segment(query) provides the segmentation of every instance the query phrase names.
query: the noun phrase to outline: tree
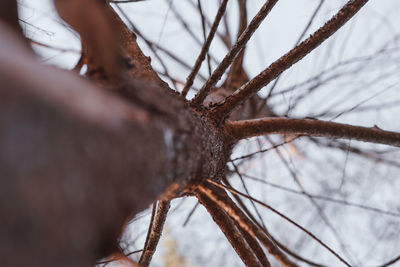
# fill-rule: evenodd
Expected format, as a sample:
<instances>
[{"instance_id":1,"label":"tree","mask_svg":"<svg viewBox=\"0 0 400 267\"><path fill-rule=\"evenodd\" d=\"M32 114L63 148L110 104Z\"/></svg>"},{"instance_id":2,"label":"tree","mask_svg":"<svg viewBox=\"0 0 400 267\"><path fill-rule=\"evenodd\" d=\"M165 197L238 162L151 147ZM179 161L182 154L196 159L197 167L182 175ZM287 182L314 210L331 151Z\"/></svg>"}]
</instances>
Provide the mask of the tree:
<instances>
[{"instance_id":1,"label":"tree","mask_svg":"<svg viewBox=\"0 0 400 267\"><path fill-rule=\"evenodd\" d=\"M271 206L233 188L228 177L236 174L243 180L240 165L260 151L231 160L231 154L241 140L262 136L276 148L303 137L316 145L343 150L394 165L399 163L382 158L380 151L350 144L352 140L400 147L400 136L398 132L383 130L377 126L365 127L319 119L328 113L336 114L335 110L330 109L324 113L295 118L285 116L305 97L304 93L297 96L285 114L271 103L281 74L310 53L345 25L368 1L364 0L349 0L331 19L307 38L308 25L293 48L252 78L246 72L244 65L245 48L251 37L265 18L271 14L278 0L267 0L248 24L246 1L238 1L239 23L237 40L231 45L230 35L217 32L224 19L228 1L221 0L213 21L209 23L198 0L204 38L200 53L179 93L169 86L180 83L165 68L163 76L170 80L170 84L161 79L137 43L138 36L152 49L161 49L159 44L149 41L118 7L112 8L109 3L97 0L74 1L54 1L58 13L81 36L82 52L75 71L86 67L83 80L78 74L40 64L30 49L19 27L16 2L9 0L2 3L0 17L1 47L8 47L0 52L1 107L0 118L0 171L2 179L0 209L3 216L1 227L0 255L5 265L17 266L29 264L33 266L92 265L98 260L120 250L117 242L123 223L156 200L146 242L139 263L148 265L156 248L171 199L193 195L205 207L243 262L251 266L270 266L271 257L284 266L297 266L303 262L313 265L322 266L299 255L280 242L252 213L240 197L244 197L274 212L300 229L336 257L337 264L354 265L311 232ZM218 37L228 46L228 52L212 72L211 63L213 58L209 51L212 41ZM304 83L309 94L328 81L346 73L322 72ZM191 100L186 99L206 58L209 68L209 75ZM320 216L324 218L320 206L314 202L317 196L309 194L297 178L297 174L283 158L300 191L319 211ZM389 51L396 49L388 45L373 55L394 55ZM269 90L264 97L257 92L269 85ZM347 142L327 140L314 137L351 140ZM277 134L282 143L270 138L271 134ZM318 13L324 1L320 1L314 13ZM368 58L358 58L362 62L368 62ZM398 256L386 265L397 262ZM316 15L309 20L310 26ZM347 63L340 61L339 67ZM349 111L342 110L339 115Z\"/></svg>"}]
</instances>

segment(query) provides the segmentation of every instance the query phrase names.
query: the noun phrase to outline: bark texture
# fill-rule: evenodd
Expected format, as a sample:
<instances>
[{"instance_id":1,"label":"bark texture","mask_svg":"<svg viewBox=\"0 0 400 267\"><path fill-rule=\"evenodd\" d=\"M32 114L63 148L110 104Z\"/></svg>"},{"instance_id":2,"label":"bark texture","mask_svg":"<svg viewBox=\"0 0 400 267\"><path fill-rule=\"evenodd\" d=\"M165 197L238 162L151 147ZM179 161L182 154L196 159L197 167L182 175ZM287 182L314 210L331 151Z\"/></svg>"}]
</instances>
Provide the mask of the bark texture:
<instances>
[{"instance_id":1,"label":"bark texture","mask_svg":"<svg viewBox=\"0 0 400 267\"><path fill-rule=\"evenodd\" d=\"M116 250L117 241L124 221L146 207L161 194L171 188L166 198L181 194L187 183L200 177L210 177L217 179L224 173L229 147L225 145L223 129L218 128L207 118L187 107L185 103L172 93L167 93L159 85L132 80L126 83L119 93L129 98L129 103L123 97L108 93L67 72L40 65L29 50L24 45L22 39L4 24L0 24L1 46L11 48L0 52L0 164L0 211L2 215L0 227L0 256L5 266L26 266L28 259L30 266L92 266L96 260Z\"/></svg>"}]
</instances>

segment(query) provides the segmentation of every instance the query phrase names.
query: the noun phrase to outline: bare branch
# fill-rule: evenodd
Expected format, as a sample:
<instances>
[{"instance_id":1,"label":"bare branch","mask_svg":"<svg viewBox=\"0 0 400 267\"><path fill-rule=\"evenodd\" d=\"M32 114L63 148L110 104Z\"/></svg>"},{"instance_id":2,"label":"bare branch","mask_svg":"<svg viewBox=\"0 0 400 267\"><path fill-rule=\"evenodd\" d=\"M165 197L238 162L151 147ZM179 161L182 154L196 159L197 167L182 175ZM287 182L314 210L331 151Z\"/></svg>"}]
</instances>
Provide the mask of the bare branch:
<instances>
[{"instance_id":1,"label":"bare branch","mask_svg":"<svg viewBox=\"0 0 400 267\"><path fill-rule=\"evenodd\" d=\"M121 64L119 54L118 40L116 32L109 13L107 11L107 3L97 0L86 0L82 1L72 0L68 1L54 0L54 4L61 17L75 29L80 35L82 40L87 44L89 61L93 61L97 65L102 67L102 70L106 72L100 75L106 75L110 78L117 79L121 74L120 70Z\"/></svg>"},{"instance_id":2,"label":"bare branch","mask_svg":"<svg viewBox=\"0 0 400 267\"><path fill-rule=\"evenodd\" d=\"M198 0L198 8L201 19L202 25L203 39L205 43L207 39L206 28L206 20L205 16L203 12L203 9L201 5L201 0ZM208 75L211 75L212 69L211 71L211 67L210 56L208 52L207 53L207 59L208 71Z\"/></svg>"},{"instance_id":3,"label":"bare branch","mask_svg":"<svg viewBox=\"0 0 400 267\"><path fill-rule=\"evenodd\" d=\"M222 189L225 189L234 194L237 194L255 202L267 208L273 212L286 220L295 226L300 229L320 244L324 247L330 252L337 258L347 266L352 266L348 263L339 255L323 242L313 234L306 229L283 214L270 206L252 197L242 193L232 188L223 185L209 179L207 179L207 182L216 186Z\"/></svg>"},{"instance_id":4,"label":"bare branch","mask_svg":"<svg viewBox=\"0 0 400 267\"><path fill-rule=\"evenodd\" d=\"M224 103L215 109L215 112L221 119L226 117L232 110L273 80L284 71L303 58L337 31L365 5L369 0L349 0L347 4L332 18L327 23L308 38L293 49L284 55L259 74L236 91L232 96L228 97Z\"/></svg>"},{"instance_id":5,"label":"bare branch","mask_svg":"<svg viewBox=\"0 0 400 267\"><path fill-rule=\"evenodd\" d=\"M242 234L235 225L229 215L218 205L205 193L200 190L196 194L196 196L202 204L207 210L233 247L246 266L262 266L245 240ZM264 266L270 266L269 262L269 264Z\"/></svg>"},{"instance_id":6,"label":"bare branch","mask_svg":"<svg viewBox=\"0 0 400 267\"><path fill-rule=\"evenodd\" d=\"M257 237L263 245L267 248L268 252L272 254L283 266L288 267L297 267L297 265L288 259L274 244L265 234L262 230L255 225L236 205L229 197L224 190L224 186L214 182L207 180L207 181L211 182L205 186L201 185L198 186L198 190L205 194L207 196L214 202L220 206L237 223L243 230L247 232L253 237Z\"/></svg>"},{"instance_id":7,"label":"bare branch","mask_svg":"<svg viewBox=\"0 0 400 267\"><path fill-rule=\"evenodd\" d=\"M230 87L235 79L239 79L241 83L238 87L242 86L241 85L249 80L247 75L243 75L244 73L243 66L243 62L245 50L245 47L244 47L233 62L230 70L227 76L225 87ZM238 39L243 32L244 32L247 27L247 18L248 20L247 11L247 1L245 0L238 0L239 10L239 27L237 37ZM245 80L243 82L243 76L245 76ZM234 86L237 84L233 85ZM233 91L235 90L234 88Z\"/></svg>"},{"instance_id":8,"label":"bare branch","mask_svg":"<svg viewBox=\"0 0 400 267\"><path fill-rule=\"evenodd\" d=\"M226 70L231 64L237 55L243 48L247 43L253 34L262 22L272 9L274 5L279 1L277 0L268 0L262 7L250 23L244 32L240 36L235 44L224 58L220 64L215 70L211 76L208 80L203 86L199 92L192 101L197 106L201 105L205 98L208 94L211 89L220 79Z\"/></svg>"},{"instance_id":9,"label":"bare branch","mask_svg":"<svg viewBox=\"0 0 400 267\"><path fill-rule=\"evenodd\" d=\"M144 245L142 251L146 251L145 250L148 246L149 241L153 228L154 223L154 219L156 215L157 211L157 201L154 201L152 205L152 210L150 218L150 220L148 228ZM141 261L142 257L143 259L144 253L142 253L140 259Z\"/></svg>"},{"instance_id":10,"label":"bare branch","mask_svg":"<svg viewBox=\"0 0 400 267\"><path fill-rule=\"evenodd\" d=\"M242 233L246 240L252 248L257 257L264 266L267 265L264 263L268 261L262 249L259 245L257 241L251 239L256 239L252 236L246 231L238 224ZM233 196L243 211L249 218L250 219L262 229L264 230L266 228L262 225L258 224L258 223L242 200L238 195L233 195ZM223 182L228 185L230 186L230 184L227 178L225 177L224 176ZM258 215L258 210L257 213ZM261 216L260 219L261 221Z\"/></svg>"},{"instance_id":11,"label":"bare branch","mask_svg":"<svg viewBox=\"0 0 400 267\"><path fill-rule=\"evenodd\" d=\"M302 135L349 139L367 142L390 145L400 147L400 133L382 130L376 126L370 128L326 121L322 121L314 119L273 118L265 118L263 119L248 120L233 122L227 122L227 124L231 129L233 137L235 141L242 139L258 136L273 134L285 134Z\"/></svg>"},{"instance_id":12,"label":"bare branch","mask_svg":"<svg viewBox=\"0 0 400 267\"><path fill-rule=\"evenodd\" d=\"M296 47L301 41L311 26L319 11L320 11L325 0L320 0L320 1L314 11L305 27L297 40L294 46ZM280 74L276 79L274 83L271 87L266 98L268 99L269 98L279 82L279 81L282 76Z\"/></svg>"},{"instance_id":13,"label":"bare branch","mask_svg":"<svg viewBox=\"0 0 400 267\"><path fill-rule=\"evenodd\" d=\"M190 88L193 84L194 79L198 72L207 54L212 41L214 37L221 20L225 12L228 0L223 0L221 4L214 20L214 22L211 28L208 36L204 44L198 57L192 70L187 79L186 85L185 86L182 92L182 97L185 98Z\"/></svg>"},{"instance_id":14,"label":"bare branch","mask_svg":"<svg viewBox=\"0 0 400 267\"><path fill-rule=\"evenodd\" d=\"M139 261L139 266L149 266L151 259L155 252L164 226L168 211L170 207L170 201L159 201L157 210L156 215L154 219L151 231L148 233L150 234L146 239L146 243L143 252Z\"/></svg>"}]
</instances>

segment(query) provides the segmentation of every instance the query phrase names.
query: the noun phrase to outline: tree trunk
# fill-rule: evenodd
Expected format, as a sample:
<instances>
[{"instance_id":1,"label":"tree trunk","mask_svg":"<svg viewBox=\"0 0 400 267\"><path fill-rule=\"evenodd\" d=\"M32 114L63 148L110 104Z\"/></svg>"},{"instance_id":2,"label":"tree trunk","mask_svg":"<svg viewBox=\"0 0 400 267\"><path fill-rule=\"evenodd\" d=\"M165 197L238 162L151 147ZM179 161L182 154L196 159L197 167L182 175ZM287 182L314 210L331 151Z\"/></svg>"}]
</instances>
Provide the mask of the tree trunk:
<instances>
[{"instance_id":1,"label":"tree trunk","mask_svg":"<svg viewBox=\"0 0 400 267\"><path fill-rule=\"evenodd\" d=\"M0 27L1 45L10 49L0 51L0 173L1 180L0 193L0 237L0 256L5 266L92 266L96 260L114 251L124 221L145 208L162 193L168 191L164 198L175 196L191 181L204 177L217 178L223 175L230 146L225 139L224 128L218 128L209 120L187 106L180 98L157 85L135 81L126 84L122 92L132 100L128 104L124 99L101 90L70 73L40 65L18 36L1 23Z\"/></svg>"}]
</instances>

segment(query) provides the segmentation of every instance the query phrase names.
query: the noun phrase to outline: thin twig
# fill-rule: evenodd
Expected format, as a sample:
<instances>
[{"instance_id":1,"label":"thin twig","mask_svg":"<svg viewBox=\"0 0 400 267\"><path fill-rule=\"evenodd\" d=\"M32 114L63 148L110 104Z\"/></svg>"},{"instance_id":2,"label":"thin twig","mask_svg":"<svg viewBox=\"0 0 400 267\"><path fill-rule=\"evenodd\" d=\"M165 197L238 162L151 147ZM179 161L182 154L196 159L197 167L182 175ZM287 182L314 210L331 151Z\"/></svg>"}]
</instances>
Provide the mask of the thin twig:
<instances>
[{"instance_id":1,"label":"thin twig","mask_svg":"<svg viewBox=\"0 0 400 267\"><path fill-rule=\"evenodd\" d=\"M319 4L318 4L310 18L306 26L298 38L294 46L296 47L301 41L311 26L318 13L322 7L323 4L325 0L320 0ZM267 99L269 98L279 82L279 81L282 76L280 74L276 79L274 83L271 87L266 98Z\"/></svg>"},{"instance_id":2,"label":"thin twig","mask_svg":"<svg viewBox=\"0 0 400 267\"><path fill-rule=\"evenodd\" d=\"M199 202L196 202L196 203L189 213L183 224L183 227L185 227L188 223L194 213L197 209L199 205Z\"/></svg>"},{"instance_id":3,"label":"thin twig","mask_svg":"<svg viewBox=\"0 0 400 267\"><path fill-rule=\"evenodd\" d=\"M400 214L394 212L373 207L364 205L362 204L351 202L346 200L333 198L331 197L318 195L308 194L310 197L315 199L329 202L347 206L352 207L353 207L374 212L384 215L400 218ZM301 195L305 196L304 192L296 190L277 184L273 183L257 177L243 173L242 176L251 180L259 182L277 189L294 194Z\"/></svg>"}]
</instances>

